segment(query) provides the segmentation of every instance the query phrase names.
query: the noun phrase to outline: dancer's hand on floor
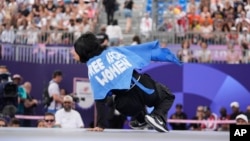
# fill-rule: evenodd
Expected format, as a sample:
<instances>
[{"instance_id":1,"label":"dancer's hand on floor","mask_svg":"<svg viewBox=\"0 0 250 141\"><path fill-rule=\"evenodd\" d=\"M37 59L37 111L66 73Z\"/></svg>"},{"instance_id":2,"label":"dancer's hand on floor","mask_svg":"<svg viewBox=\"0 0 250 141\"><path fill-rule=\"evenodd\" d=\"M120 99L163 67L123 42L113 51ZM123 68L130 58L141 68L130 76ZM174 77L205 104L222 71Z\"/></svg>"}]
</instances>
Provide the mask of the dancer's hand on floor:
<instances>
[{"instance_id":1,"label":"dancer's hand on floor","mask_svg":"<svg viewBox=\"0 0 250 141\"><path fill-rule=\"evenodd\" d=\"M89 128L86 130L91 131L101 132L105 129L100 127L99 127L95 127L93 128Z\"/></svg>"}]
</instances>

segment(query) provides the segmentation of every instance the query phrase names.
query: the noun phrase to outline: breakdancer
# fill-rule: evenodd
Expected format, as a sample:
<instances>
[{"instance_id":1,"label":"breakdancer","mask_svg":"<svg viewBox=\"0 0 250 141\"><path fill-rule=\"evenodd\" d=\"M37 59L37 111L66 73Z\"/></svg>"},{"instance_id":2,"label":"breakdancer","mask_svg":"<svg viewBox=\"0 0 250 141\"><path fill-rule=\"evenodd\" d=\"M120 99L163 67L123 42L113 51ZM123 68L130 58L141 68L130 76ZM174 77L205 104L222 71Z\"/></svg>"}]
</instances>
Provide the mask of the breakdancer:
<instances>
[{"instance_id":1,"label":"breakdancer","mask_svg":"<svg viewBox=\"0 0 250 141\"><path fill-rule=\"evenodd\" d=\"M131 116L133 120L130 123L130 127L137 129L142 129L147 126L151 126L156 130L160 132L168 132L165 118L168 111L172 105L175 97L167 87L155 81L147 74L140 73L140 69L150 64L151 61L163 61L172 62L177 64L181 64L174 54L173 54L166 48L160 48L159 42L155 41L133 46L117 47L102 47L93 33L88 32L79 37L74 44L73 58L83 63L86 63L88 70L88 76L90 81L96 104L97 112L97 126L88 130L94 131L103 131L107 125L106 124L105 113L106 115L105 104L107 97L115 95L114 103L117 110L122 114L127 116ZM149 115L146 110L146 106L155 108Z\"/></svg>"}]
</instances>

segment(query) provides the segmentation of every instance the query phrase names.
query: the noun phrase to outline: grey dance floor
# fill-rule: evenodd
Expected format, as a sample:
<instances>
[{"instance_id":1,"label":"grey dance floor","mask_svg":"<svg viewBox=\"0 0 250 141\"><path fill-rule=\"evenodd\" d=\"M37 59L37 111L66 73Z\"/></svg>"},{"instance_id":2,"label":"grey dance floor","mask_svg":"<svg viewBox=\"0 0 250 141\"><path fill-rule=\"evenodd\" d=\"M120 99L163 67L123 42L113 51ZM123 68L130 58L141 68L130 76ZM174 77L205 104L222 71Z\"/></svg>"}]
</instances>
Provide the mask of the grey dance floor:
<instances>
[{"instance_id":1,"label":"grey dance floor","mask_svg":"<svg viewBox=\"0 0 250 141\"><path fill-rule=\"evenodd\" d=\"M171 131L168 133L159 133L153 130L139 130L125 129L119 130L111 129L107 129L103 132L91 132L84 129L63 129L55 128L57 129L35 128L0 128L0 141L229 141L229 132L223 132L201 131Z\"/></svg>"}]
</instances>

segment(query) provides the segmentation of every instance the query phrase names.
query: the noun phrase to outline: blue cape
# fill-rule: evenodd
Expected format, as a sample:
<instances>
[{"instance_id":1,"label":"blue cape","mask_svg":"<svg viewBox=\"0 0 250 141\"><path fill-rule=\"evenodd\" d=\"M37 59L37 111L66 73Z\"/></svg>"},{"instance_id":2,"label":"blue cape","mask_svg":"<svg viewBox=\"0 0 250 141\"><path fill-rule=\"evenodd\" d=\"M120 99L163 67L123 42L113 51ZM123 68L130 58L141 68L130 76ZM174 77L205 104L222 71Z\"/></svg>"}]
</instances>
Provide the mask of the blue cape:
<instances>
[{"instance_id":1,"label":"blue cape","mask_svg":"<svg viewBox=\"0 0 250 141\"><path fill-rule=\"evenodd\" d=\"M91 85L95 100L104 99L109 92L114 89L129 89L131 84L133 69L141 69L146 66L150 64L151 61L157 61L172 62L177 64L181 64L179 60L169 49L165 48L161 48L158 41L153 41L155 42L150 42L138 45L121 47L110 47L105 50L99 55L92 58L87 62L88 71L88 75Z\"/></svg>"}]
</instances>

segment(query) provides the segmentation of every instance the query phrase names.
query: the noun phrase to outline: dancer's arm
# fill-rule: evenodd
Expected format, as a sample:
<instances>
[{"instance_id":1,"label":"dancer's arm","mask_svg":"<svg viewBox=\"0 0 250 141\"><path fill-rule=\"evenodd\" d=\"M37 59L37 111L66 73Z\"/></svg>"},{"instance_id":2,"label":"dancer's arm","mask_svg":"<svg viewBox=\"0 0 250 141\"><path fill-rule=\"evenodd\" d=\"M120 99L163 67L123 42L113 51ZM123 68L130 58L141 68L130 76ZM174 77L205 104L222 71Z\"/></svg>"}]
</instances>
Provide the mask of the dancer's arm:
<instances>
[{"instance_id":1,"label":"dancer's arm","mask_svg":"<svg viewBox=\"0 0 250 141\"><path fill-rule=\"evenodd\" d=\"M104 100L95 100L97 114L97 118L96 125L94 125L94 128L90 128L87 130L92 131L100 131L100 132L104 130L107 125L106 124L107 120L106 119L106 115L105 108L106 110L105 106L106 108L105 102L106 104L106 99L102 99Z\"/></svg>"}]
</instances>

